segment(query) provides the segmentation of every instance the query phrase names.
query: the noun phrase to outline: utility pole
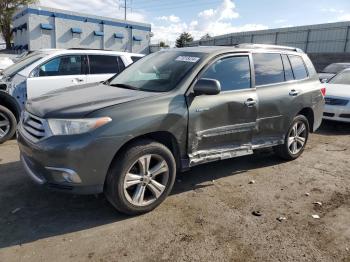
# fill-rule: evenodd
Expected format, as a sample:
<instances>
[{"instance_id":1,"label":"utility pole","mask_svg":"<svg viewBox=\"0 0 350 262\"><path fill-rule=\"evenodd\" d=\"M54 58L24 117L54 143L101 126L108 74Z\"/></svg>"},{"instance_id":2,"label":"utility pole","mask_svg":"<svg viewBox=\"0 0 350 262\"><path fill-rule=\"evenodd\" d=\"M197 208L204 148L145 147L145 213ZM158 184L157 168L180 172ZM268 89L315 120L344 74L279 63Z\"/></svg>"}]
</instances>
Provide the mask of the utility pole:
<instances>
[{"instance_id":1,"label":"utility pole","mask_svg":"<svg viewBox=\"0 0 350 262\"><path fill-rule=\"evenodd\" d=\"M119 0L119 10L121 8L125 9L124 10L124 20L127 20L127 10L128 8L132 9L130 8L132 7L128 7L128 0ZM125 3L121 4L120 2L122 1ZM132 5L132 1L130 4L130 6Z\"/></svg>"},{"instance_id":2,"label":"utility pole","mask_svg":"<svg viewBox=\"0 0 350 262\"><path fill-rule=\"evenodd\" d=\"M126 0L124 0L124 20L127 20L127 7Z\"/></svg>"}]
</instances>

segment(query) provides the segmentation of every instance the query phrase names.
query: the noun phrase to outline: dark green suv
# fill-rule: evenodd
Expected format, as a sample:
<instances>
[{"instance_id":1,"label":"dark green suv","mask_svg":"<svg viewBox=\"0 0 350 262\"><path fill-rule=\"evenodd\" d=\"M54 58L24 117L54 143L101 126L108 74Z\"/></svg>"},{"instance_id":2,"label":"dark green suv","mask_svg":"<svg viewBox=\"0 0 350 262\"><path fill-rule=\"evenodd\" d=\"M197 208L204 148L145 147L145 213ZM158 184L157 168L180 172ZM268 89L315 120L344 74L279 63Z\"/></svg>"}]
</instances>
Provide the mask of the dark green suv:
<instances>
[{"instance_id":1,"label":"dark green suv","mask_svg":"<svg viewBox=\"0 0 350 262\"><path fill-rule=\"evenodd\" d=\"M184 170L198 164L250 154L256 149L273 147L278 155L285 159L292 160L300 156L304 149L310 132L315 131L320 125L323 111L325 90L320 83L314 68L307 55L297 49L277 46L242 45L234 47L202 47L167 50L155 53L141 59L117 76L103 83L82 85L46 95L28 102L22 115L18 131L18 141L25 170L34 181L52 188L72 193L91 194L104 192L109 200L119 211L130 214L138 214L152 210L163 201L172 189L177 171Z\"/></svg>"}]
</instances>

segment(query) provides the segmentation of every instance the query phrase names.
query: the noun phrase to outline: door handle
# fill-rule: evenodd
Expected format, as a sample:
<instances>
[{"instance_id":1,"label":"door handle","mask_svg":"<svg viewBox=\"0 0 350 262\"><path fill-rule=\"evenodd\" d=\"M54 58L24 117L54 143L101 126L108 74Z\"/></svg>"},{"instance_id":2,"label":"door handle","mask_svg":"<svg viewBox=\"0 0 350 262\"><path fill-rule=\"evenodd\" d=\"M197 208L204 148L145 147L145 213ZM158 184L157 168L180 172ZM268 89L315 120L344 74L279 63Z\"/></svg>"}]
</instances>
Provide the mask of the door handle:
<instances>
[{"instance_id":1,"label":"door handle","mask_svg":"<svg viewBox=\"0 0 350 262\"><path fill-rule=\"evenodd\" d=\"M85 80L81 78L75 78L71 81L74 82L82 82Z\"/></svg>"},{"instance_id":2,"label":"door handle","mask_svg":"<svg viewBox=\"0 0 350 262\"><path fill-rule=\"evenodd\" d=\"M248 100L243 103L248 107L252 107L256 105L256 101L254 99L250 98L248 99L246 99Z\"/></svg>"},{"instance_id":3,"label":"door handle","mask_svg":"<svg viewBox=\"0 0 350 262\"><path fill-rule=\"evenodd\" d=\"M297 96L299 93L300 92L294 89L292 89L289 93L290 96Z\"/></svg>"}]
</instances>

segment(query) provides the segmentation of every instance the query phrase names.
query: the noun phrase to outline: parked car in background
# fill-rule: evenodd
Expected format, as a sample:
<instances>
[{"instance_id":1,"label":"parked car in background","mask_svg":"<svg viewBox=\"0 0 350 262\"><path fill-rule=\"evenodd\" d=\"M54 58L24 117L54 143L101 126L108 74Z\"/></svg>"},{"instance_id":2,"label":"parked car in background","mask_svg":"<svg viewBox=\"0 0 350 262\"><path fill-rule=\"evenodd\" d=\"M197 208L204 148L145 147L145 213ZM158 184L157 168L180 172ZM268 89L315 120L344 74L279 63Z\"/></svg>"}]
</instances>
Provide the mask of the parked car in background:
<instances>
[{"instance_id":1,"label":"parked car in background","mask_svg":"<svg viewBox=\"0 0 350 262\"><path fill-rule=\"evenodd\" d=\"M327 88L327 94L325 98L326 105L324 109L323 118L325 119L344 122L350 122L350 68L344 70L340 73L335 76L326 84Z\"/></svg>"},{"instance_id":2,"label":"parked car in background","mask_svg":"<svg viewBox=\"0 0 350 262\"><path fill-rule=\"evenodd\" d=\"M81 50L75 49L69 50L45 49L28 54L11 66L1 72L0 81L0 122L4 126L0 127L0 143L5 141L13 136L20 113L24 106L27 99L32 99L61 88L84 84L104 81L121 72L129 65L144 55L122 52L95 50Z\"/></svg>"},{"instance_id":3,"label":"parked car in background","mask_svg":"<svg viewBox=\"0 0 350 262\"><path fill-rule=\"evenodd\" d=\"M7 57L0 57L0 73L5 69L14 64L13 60L11 58Z\"/></svg>"},{"instance_id":4,"label":"parked car in background","mask_svg":"<svg viewBox=\"0 0 350 262\"><path fill-rule=\"evenodd\" d=\"M321 82L326 82L343 70L347 68L350 68L350 63L332 63L324 68L319 74L319 78Z\"/></svg>"},{"instance_id":5,"label":"parked car in background","mask_svg":"<svg viewBox=\"0 0 350 262\"><path fill-rule=\"evenodd\" d=\"M298 158L305 149L309 134L320 126L323 112L325 88L320 82L312 63L305 53L293 48L250 44L233 47L200 47L166 50L149 55L129 67L112 79L101 83L82 85L63 92L59 91L28 101L18 128L18 142L21 153L21 160L28 175L38 183L55 189L73 193L92 194L104 192L109 200L119 211L130 214L138 214L150 211L161 203L172 189L177 170L184 170L199 164L251 154L258 148L273 147L277 155L284 159L291 160Z\"/></svg>"}]
</instances>

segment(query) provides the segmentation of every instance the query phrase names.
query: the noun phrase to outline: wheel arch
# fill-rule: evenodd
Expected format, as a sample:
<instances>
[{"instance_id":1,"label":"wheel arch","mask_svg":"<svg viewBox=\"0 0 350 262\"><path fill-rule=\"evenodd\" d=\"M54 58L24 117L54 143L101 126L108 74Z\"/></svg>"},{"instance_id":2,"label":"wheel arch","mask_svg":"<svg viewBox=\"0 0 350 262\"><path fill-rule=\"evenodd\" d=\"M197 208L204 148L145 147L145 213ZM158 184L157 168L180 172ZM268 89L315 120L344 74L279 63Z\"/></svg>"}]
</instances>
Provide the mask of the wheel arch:
<instances>
[{"instance_id":1,"label":"wheel arch","mask_svg":"<svg viewBox=\"0 0 350 262\"><path fill-rule=\"evenodd\" d=\"M312 134L314 130L314 113L313 109L309 107L306 107L304 108L303 109L299 111L297 115L302 115L306 117L309 123L310 131Z\"/></svg>"},{"instance_id":2,"label":"wheel arch","mask_svg":"<svg viewBox=\"0 0 350 262\"><path fill-rule=\"evenodd\" d=\"M167 131L156 131L154 132L148 133L134 137L131 139L125 142L118 150L114 156L109 166L109 170L110 169L113 163L129 146L137 141L142 140L152 140L160 143L166 146L172 153L174 157L176 164L176 168L179 169L181 168L181 158L180 147L178 142L176 138L171 132Z\"/></svg>"},{"instance_id":3,"label":"wheel arch","mask_svg":"<svg viewBox=\"0 0 350 262\"><path fill-rule=\"evenodd\" d=\"M20 107L17 102L13 97L6 93L1 91L0 94L0 105L5 107L11 111L14 115L18 123L20 117L20 113L21 111Z\"/></svg>"}]
</instances>

